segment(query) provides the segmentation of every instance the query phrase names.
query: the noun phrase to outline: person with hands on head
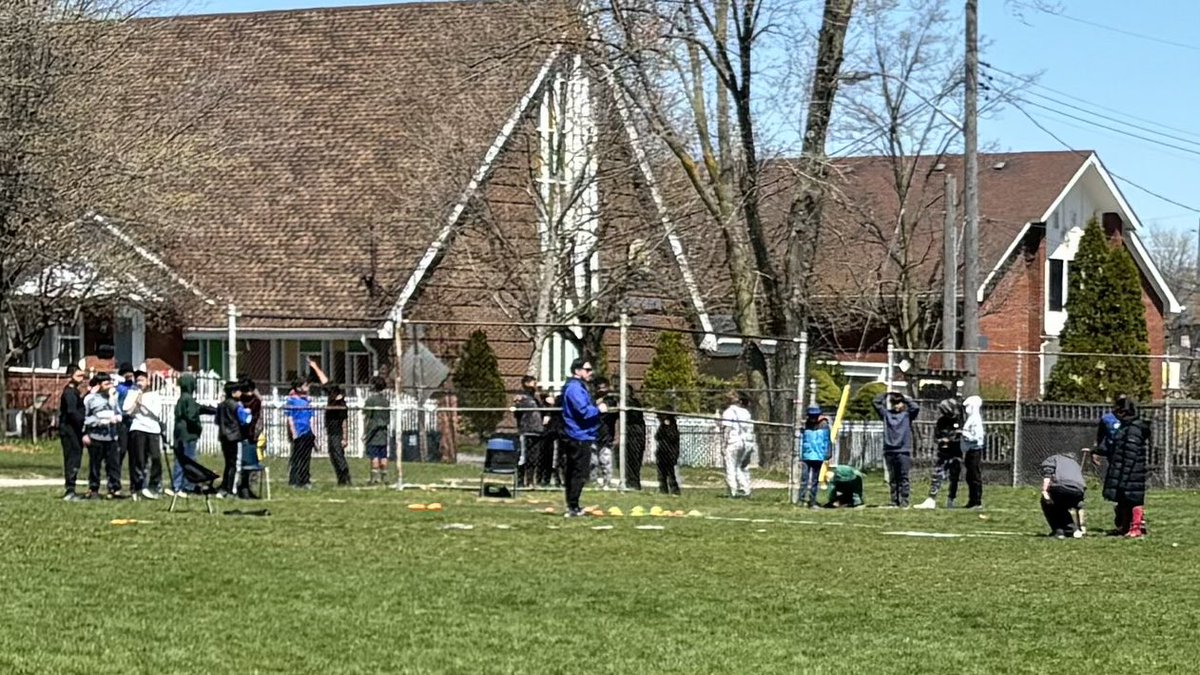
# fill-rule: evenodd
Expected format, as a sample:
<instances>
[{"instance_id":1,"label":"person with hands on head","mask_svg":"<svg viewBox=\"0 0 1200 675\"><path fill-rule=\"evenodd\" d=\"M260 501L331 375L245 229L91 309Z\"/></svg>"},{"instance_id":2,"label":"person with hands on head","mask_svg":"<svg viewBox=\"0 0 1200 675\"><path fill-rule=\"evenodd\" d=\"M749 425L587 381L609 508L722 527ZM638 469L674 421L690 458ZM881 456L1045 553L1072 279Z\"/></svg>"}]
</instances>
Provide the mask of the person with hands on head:
<instances>
[{"instance_id":1,"label":"person with hands on head","mask_svg":"<svg viewBox=\"0 0 1200 675\"><path fill-rule=\"evenodd\" d=\"M885 462L888 470L891 496L891 506L899 508L908 508L910 498L910 472L912 464L912 423L919 416L920 408L915 402L899 392L887 392L874 398L874 406L885 426L883 450Z\"/></svg>"}]
</instances>

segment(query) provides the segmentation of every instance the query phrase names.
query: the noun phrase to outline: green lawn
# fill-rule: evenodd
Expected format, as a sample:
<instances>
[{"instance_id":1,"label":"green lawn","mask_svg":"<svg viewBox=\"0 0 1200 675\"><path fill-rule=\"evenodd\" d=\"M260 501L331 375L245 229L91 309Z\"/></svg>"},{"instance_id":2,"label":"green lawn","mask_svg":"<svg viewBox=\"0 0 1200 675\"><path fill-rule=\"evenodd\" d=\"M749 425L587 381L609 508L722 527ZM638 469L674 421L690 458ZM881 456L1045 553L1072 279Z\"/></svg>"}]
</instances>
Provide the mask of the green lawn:
<instances>
[{"instance_id":1,"label":"green lawn","mask_svg":"<svg viewBox=\"0 0 1200 675\"><path fill-rule=\"evenodd\" d=\"M691 490L683 498L586 492L588 504L696 509L708 516L761 520L610 518L569 521L535 512L551 503L478 503L470 492L334 489L327 461L314 464L320 489L301 494L278 488L267 519L207 515L195 500L185 513L166 514L166 503L60 503L57 488L0 491L0 567L3 571L0 672L254 672L741 673L1196 672L1200 623L1200 494L1154 492L1149 499L1153 536L1143 541L1046 539L1034 490L987 489L987 519L966 511L809 512L788 506L783 491L760 491L752 503L720 499L716 490ZM57 455L47 452L0 454L0 475L58 475ZM416 466L407 475L414 482L474 474L470 468ZM892 530L978 535L940 539L885 535ZM444 502L442 513L410 513L407 503ZM1093 501L1092 526L1107 525L1111 510ZM886 488L873 477L868 500L879 504ZM115 517L150 521L114 527ZM247 508L243 502L219 502L220 509ZM471 530L441 529L452 522L473 525ZM561 507L558 495L533 495Z\"/></svg>"}]
</instances>

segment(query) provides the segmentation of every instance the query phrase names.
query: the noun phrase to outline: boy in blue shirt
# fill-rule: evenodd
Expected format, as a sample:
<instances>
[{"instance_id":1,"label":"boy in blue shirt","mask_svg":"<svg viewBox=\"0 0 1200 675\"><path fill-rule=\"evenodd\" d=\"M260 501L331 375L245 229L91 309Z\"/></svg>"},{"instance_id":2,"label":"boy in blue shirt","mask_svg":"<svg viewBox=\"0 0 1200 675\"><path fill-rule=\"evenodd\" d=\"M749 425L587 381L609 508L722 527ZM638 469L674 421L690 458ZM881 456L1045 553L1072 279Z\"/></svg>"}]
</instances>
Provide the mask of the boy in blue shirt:
<instances>
[{"instance_id":1,"label":"boy in blue shirt","mask_svg":"<svg viewBox=\"0 0 1200 675\"><path fill-rule=\"evenodd\" d=\"M289 460L289 486L301 489L311 489L311 459L315 444L315 434L313 428L314 412L309 394L310 388L307 380L298 380L293 383L291 392L285 404L289 436L292 442L292 450ZM325 385L329 380L316 363L310 358L308 365L320 384Z\"/></svg>"}]
</instances>

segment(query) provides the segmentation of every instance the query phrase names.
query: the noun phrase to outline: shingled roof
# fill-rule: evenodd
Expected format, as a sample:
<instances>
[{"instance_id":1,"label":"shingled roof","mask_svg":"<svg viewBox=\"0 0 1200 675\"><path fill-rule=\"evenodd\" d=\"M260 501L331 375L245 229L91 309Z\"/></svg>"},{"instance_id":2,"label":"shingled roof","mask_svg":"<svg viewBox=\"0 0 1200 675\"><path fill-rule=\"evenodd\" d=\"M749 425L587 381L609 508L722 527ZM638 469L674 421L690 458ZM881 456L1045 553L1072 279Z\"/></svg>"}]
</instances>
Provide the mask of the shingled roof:
<instances>
[{"instance_id":1,"label":"shingled roof","mask_svg":"<svg viewBox=\"0 0 1200 675\"><path fill-rule=\"evenodd\" d=\"M174 269L213 296L237 303L245 327L363 327L385 313L525 93L553 52L553 33L562 28L541 11L542 3L519 0L491 0L182 17L141 21L132 44L145 68L125 104L133 114L150 114L157 102L194 98L209 107L191 133L220 137L218 163L199 185L180 186L196 195L185 213L159 215L170 231L163 256ZM216 327L224 320L218 314L189 316L191 327Z\"/></svg>"},{"instance_id":2,"label":"shingled roof","mask_svg":"<svg viewBox=\"0 0 1200 675\"><path fill-rule=\"evenodd\" d=\"M956 176L961 201L963 166L962 156L918 157L907 160L916 164L906 203L900 204L890 157L867 157L833 158L831 170L833 184L821 234L817 266L819 294L843 299L862 293L875 293L896 222L903 211L916 219L911 247L925 258L921 270L932 274L941 259L944 175ZM980 155L980 239L981 267L985 273L995 265L1026 223L1040 219L1088 158L1089 152L1018 152ZM792 161L776 160L767 168L762 207L770 247L782 256L786 232L786 218L796 179ZM707 266L701 275L708 280L705 298L714 313L730 311L729 276L725 266L724 245L719 237L705 236L702 228L689 228L689 245L693 261Z\"/></svg>"}]
</instances>

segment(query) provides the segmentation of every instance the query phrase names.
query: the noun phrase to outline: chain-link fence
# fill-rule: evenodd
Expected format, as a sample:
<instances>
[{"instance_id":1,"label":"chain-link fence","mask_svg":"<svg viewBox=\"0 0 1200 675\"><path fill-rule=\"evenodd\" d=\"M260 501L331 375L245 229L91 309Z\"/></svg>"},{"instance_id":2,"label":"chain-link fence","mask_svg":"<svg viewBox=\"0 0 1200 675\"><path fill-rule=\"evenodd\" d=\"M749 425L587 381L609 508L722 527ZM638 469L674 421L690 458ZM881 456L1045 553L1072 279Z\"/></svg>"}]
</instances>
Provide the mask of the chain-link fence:
<instances>
[{"instance_id":1,"label":"chain-link fence","mask_svg":"<svg viewBox=\"0 0 1200 675\"><path fill-rule=\"evenodd\" d=\"M918 467L932 465L937 452L933 434L940 400L962 396L970 362L965 352L905 351L855 355L810 353L806 339L748 336L682 327L663 318L642 317L614 322L573 325L448 320L403 321L391 336L315 339L275 339L263 330L230 331L235 348L223 357L209 345L188 345L190 365L223 364L224 370L204 371L197 399L212 405L221 399L222 380L232 371L260 383L268 456L289 456L287 397L300 381L310 384L317 455L324 451L329 391L343 395L349 416L344 424L347 456L362 457L367 398L377 376L386 382L390 454L396 461L484 462L486 439L506 436L521 452L520 484L553 487L561 483L559 400L572 360L586 356L594 367L596 399L608 402L593 479L633 489L655 477L663 452L663 419L668 420L667 453L672 467L710 468L717 486L726 464L727 435L721 420L731 393L742 399L749 418L748 466L780 469L758 483L775 487L774 477L793 474L804 408L817 404L831 421L836 417L843 388L850 392L831 461L870 470L882 468L884 431L872 399L885 391L906 392L923 410L913 423L913 460ZM1017 485L1039 481L1038 465L1047 455L1090 447L1103 406L1040 402L1055 357L1042 353L993 350L975 353L986 439L982 463L986 483ZM1152 425L1152 483L1174 487L1193 487L1200 478L1200 406L1168 399L1142 408ZM469 375L462 361L483 352L496 374L490 382ZM1146 357L1162 369L1166 386L1171 357ZM200 450L216 453L215 434L205 434ZM196 350L213 352L195 362Z\"/></svg>"}]
</instances>

